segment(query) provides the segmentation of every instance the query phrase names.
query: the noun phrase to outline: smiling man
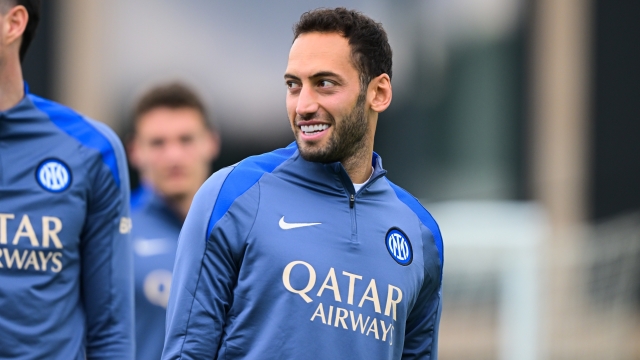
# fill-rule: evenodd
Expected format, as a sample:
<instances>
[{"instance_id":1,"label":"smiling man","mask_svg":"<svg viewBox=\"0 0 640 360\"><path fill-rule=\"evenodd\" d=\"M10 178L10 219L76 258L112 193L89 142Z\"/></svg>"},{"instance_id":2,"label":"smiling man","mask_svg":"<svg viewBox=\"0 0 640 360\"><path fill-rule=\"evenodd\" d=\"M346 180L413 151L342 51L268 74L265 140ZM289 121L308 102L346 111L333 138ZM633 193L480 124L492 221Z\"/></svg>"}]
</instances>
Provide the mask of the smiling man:
<instances>
[{"instance_id":1,"label":"smiling man","mask_svg":"<svg viewBox=\"0 0 640 360\"><path fill-rule=\"evenodd\" d=\"M304 14L296 25L285 76L287 113L296 141L287 147L247 159L217 172L200 188L181 231L167 316L167 332L163 359L436 359L443 257L441 235L435 221L414 197L386 179L381 159L373 150L377 116L391 103L391 49L382 25L355 11L338 8L314 10Z\"/></svg>"}]
</instances>

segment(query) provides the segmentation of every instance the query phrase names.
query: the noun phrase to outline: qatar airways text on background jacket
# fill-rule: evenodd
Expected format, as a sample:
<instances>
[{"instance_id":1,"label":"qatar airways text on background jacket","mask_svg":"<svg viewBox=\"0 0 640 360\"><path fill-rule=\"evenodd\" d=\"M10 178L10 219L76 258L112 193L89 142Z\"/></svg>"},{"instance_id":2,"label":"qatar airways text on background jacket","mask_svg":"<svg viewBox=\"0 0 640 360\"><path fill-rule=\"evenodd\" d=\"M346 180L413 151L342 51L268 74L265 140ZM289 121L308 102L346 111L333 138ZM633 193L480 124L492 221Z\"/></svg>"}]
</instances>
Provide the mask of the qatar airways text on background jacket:
<instances>
[{"instance_id":1,"label":"qatar airways text on background jacket","mask_svg":"<svg viewBox=\"0 0 640 360\"><path fill-rule=\"evenodd\" d=\"M443 257L441 235L434 220L416 199L386 179L379 155L373 154L374 171L370 181L356 193L348 175L340 163L322 164L303 160L294 142L286 148L250 158L215 173L197 193L180 235L167 316L167 330L163 359L411 359L436 359Z\"/></svg>"}]
</instances>

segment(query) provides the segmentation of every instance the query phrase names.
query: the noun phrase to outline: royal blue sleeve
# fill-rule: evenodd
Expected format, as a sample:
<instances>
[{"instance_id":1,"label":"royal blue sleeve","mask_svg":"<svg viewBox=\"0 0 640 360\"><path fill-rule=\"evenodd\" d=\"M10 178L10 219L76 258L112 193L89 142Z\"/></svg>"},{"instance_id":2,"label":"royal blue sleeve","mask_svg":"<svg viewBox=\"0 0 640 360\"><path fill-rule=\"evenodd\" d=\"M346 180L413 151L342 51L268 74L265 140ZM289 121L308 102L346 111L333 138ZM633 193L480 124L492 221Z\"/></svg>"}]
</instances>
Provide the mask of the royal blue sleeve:
<instances>
[{"instance_id":1,"label":"royal blue sleeve","mask_svg":"<svg viewBox=\"0 0 640 360\"><path fill-rule=\"evenodd\" d=\"M133 310L134 306L132 260L129 237L131 225L129 214L129 182L123 147L116 135L105 125L92 121L91 124L107 138L111 146L101 150L101 159L110 159L114 161L101 161L91 169L92 183L92 190L88 197L87 214L81 238L81 249L82 275L81 279L82 299L86 315L86 351L87 359L134 359L134 323Z\"/></svg>"},{"instance_id":2,"label":"royal blue sleeve","mask_svg":"<svg viewBox=\"0 0 640 360\"><path fill-rule=\"evenodd\" d=\"M213 359L217 354L227 315L233 300L233 289L236 283L246 239L257 210L259 195L259 185L254 186L239 197L232 196L222 188L233 168L225 168L212 175L197 193L180 234L167 313L165 344L162 359ZM225 209L217 215L215 209Z\"/></svg>"}]
</instances>

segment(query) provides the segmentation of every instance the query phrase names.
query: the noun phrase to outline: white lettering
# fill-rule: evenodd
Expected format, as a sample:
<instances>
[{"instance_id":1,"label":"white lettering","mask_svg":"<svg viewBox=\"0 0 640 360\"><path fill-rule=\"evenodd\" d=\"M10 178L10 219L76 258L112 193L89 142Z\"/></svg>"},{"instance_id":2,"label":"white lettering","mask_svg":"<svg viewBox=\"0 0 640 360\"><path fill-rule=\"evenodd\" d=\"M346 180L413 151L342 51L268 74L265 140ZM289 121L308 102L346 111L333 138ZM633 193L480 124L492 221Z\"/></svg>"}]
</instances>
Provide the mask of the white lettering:
<instances>
[{"instance_id":1,"label":"white lettering","mask_svg":"<svg viewBox=\"0 0 640 360\"><path fill-rule=\"evenodd\" d=\"M333 290L334 294L334 298L336 302L341 302L341 297L340 295L334 268L332 267L329 271L325 280L323 284L319 290L317 294L318 297L322 296L322 294L325 288L328 289ZM331 285L329 287L328 282L331 281Z\"/></svg>"},{"instance_id":2,"label":"white lettering","mask_svg":"<svg viewBox=\"0 0 640 360\"><path fill-rule=\"evenodd\" d=\"M336 316L334 326L337 327L340 322L341 324L344 329L348 329L345 320L348 316L348 313L346 309L341 308L337 307L339 308L336 308Z\"/></svg>"},{"instance_id":3,"label":"white lettering","mask_svg":"<svg viewBox=\"0 0 640 360\"><path fill-rule=\"evenodd\" d=\"M14 261L16 264L18 269L22 269L23 264L27 254L29 252L28 250L24 250L22 257L20 257L20 253L18 249L14 249L13 253L10 256L8 249L4 248L3 248L5 260L7 265L7 267L11 269L13 267Z\"/></svg>"},{"instance_id":4,"label":"white lettering","mask_svg":"<svg viewBox=\"0 0 640 360\"><path fill-rule=\"evenodd\" d=\"M38 251L38 254L42 264L42 271L46 271L47 269L47 265L50 258L51 258L53 254L52 252L48 252L47 251L46 256L42 256L46 253L42 251Z\"/></svg>"},{"instance_id":5,"label":"white lettering","mask_svg":"<svg viewBox=\"0 0 640 360\"><path fill-rule=\"evenodd\" d=\"M385 322L382 320L380 320L383 333L382 341L386 341L387 334L391 331L393 327L392 323L389 323L389 327L387 329L385 326ZM390 345L392 345L392 339L390 336ZM392 336L392 333L391 334Z\"/></svg>"},{"instance_id":6,"label":"white lettering","mask_svg":"<svg viewBox=\"0 0 640 360\"><path fill-rule=\"evenodd\" d=\"M7 219L14 219L16 215L12 214L0 213L0 244L7 244Z\"/></svg>"},{"instance_id":7,"label":"white lettering","mask_svg":"<svg viewBox=\"0 0 640 360\"><path fill-rule=\"evenodd\" d=\"M351 305L353 305L354 290L355 282L356 279L362 280L362 276L343 271L342 274L349 277L349 283L348 298L347 303Z\"/></svg>"},{"instance_id":8,"label":"white lettering","mask_svg":"<svg viewBox=\"0 0 640 360\"><path fill-rule=\"evenodd\" d=\"M303 261L293 261L286 266L283 272L283 282L286 289L291 292L299 295L308 303L314 301L306 294L311 290L315 284L316 280L316 274L314 268L309 264ZM291 286L290 279L290 275L292 270L295 265L304 265L308 269L309 273L309 278L308 283L306 287L300 290L295 289Z\"/></svg>"},{"instance_id":9,"label":"white lettering","mask_svg":"<svg viewBox=\"0 0 640 360\"><path fill-rule=\"evenodd\" d=\"M391 307L393 307L393 319L396 320L396 308L397 304L401 302L403 296L400 288L394 286L389 284L388 287L388 294L385 309L384 315L389 316L390 314ZM393 292L397 290L398 296L396 299L393 299Z\"/></svg>"},{"instance_id":10,"label":"white lettering","mask_svg":"<svg viewBox=\"0 0 640 360\"><path fill-rule=\"evenodd\" d=\"M379 301L376 283L374 278L372 279L363 296L361 300L358 305L358 307L362 307L365 300L368 300L373 302L375 312L380 313L381 313L380 301ZM369 293L371 293L371 296L369 296Z\"/></svg>"},{"instance_id":11,"label":"white lettering","mask_svg":"<svg viewBox=\"0 0 640 360\"><path fill-rule=\"evenodd\" d=\"M319 303L319 304L316 310L310 320L313 321L314 321L315 317L320 316L321 320L324 323L322 324L326 324L326 322L322 303Z\"/></svg>"},{"instance_id":12,"label":"white lettering","mask_svg":"<svg viewBox=\"0 0 640 360\"><path fill-rule=\"evenodd\" d=\"M39 246L39 244L33 228L28 216L24 214L20 223L18 230L15 235L12 241L12 245L17 245L21 237L28 237L32 246L37 247Z\"/></svg>"},{"instance_id":13,"label":"white lettering","mask_svg":"<svg viewBox=\"0 0 640 360\"><path fill-rule=\"evenodd\" d=\"M25 265L24 266L25 271L30 265L34 267L35 270L39 271L40 269L39 263L38 263L37 259L36 252L32 250L29 254L29 256Z\"/></svg>"},{"instance_id":14,"label":"white lettering","mask_svg":"<svg viewBox=\"0 0 640 360\"><path fill-rule=\"evenodd\" d=\"M331 325L333 312L333 306L329 306L329 312L328 316L327 325Z\"/></svg>"},{"instance_id":15,"label":"white lettering","mask_svg":"<svg viewBox=\"0 0 640 360\"><path fill-rule=\"evenodd\" d=\"M47 248L49 247L49 241L51 240L54 244L55 247L59 249L63 248L62 244L57 234L62 230L62 222L58 217L42 216L42 230L43 234L42 239L42 247ZM54 226L53 229L49 226L52 222Z\"/></svg>"},{"instance_id":16,"label":"white lettering","mask_svg":"<svg viewBox=\"0 0 640 360\"><path fill-rule=\"evenodd\" d=\"M366 320L363 324L362 318L362 314L358 314L357 321L354 316L354 312L350 311L351 320L352 326L352 330L355 331L357 330L358 326L359 325L361 333L364 334L365 329L370 319L368 315Z\"/></svg>"},{"instance_id":17,"label":"white lettering","mask_svg":"<svg viewBox=\"0 0 640 360\"><path fill-rule=\"evenodd\" d=\"M370 332L374 332L375 338L378 339L379 339L378 328L377 323L375 318L374 318L366 334L368 336Z\"/></svg>"},{"instance_id":18,"label":"white lettering","mask_svg":"<svg viewBox=\"0 0 640 360\"><path fill-rule=\"evenodd\" d=\"M52 257L52 261L55 265L57 267L53 268L52 266L51 271L58 273L62 270L62 264L60 258L62 257L62 253L58 252L55 252Z\"/></svg>"}]
</instances>

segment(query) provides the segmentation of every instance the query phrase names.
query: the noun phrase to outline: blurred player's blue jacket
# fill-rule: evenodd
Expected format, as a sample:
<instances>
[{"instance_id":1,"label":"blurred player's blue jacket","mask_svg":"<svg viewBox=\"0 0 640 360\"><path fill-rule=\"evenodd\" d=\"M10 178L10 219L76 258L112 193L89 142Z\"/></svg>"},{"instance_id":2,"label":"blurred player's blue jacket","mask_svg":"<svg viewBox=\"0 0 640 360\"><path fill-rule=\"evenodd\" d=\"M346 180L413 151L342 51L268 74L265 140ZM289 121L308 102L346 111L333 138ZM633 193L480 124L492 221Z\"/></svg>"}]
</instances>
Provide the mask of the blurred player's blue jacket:
<instances>
[{"instance_id":1,"label":"blurred player's blue jacket","mask_svg":"<svg viewBox=\"0 0 640 360\"><path fill-rule=\"evenodd\" d=\"M215 173L197 193L180 235L167 316L167 331L163 359L403 359L436 359L443 257L441 235L435 221L416 199L387 179L379 155L373 154L374 172L370 181L357 193L348 175L340 163L322 164L303 160L294 142L286 148L248 159Z\"/></svg>"},{"instance_id":2,"label":"blurred player's blue jacket","mask_svg":"<svg viewBox=\"0 0 640 360\"><path fill-rule=\"evenodd\" d=\"M57 103L28 94L15 107L0 113L0 359L132 359L134 350L133 325L133 292L132 259L129 237L130 224L128 175L122 145L113 132L105 125L88 119Z\"/></svg>"},{"instance_id":3,"label":"blurred player's blue jacket","mask_svg":"<svg viewBox=\"0 0 640 360\"><path fill-rule=\"evenodd\" d=\"M134 261L135 293L136 358L138 360L158 360L161 356L164 342L166 310L171 282L171 274L174 264L178 238L182 226L182 222L162 198L151 188L147 186L142 186L132 193L131 204L131 214L133 225L131 236L133 241Z\"/></svg>"}]
</instances>

